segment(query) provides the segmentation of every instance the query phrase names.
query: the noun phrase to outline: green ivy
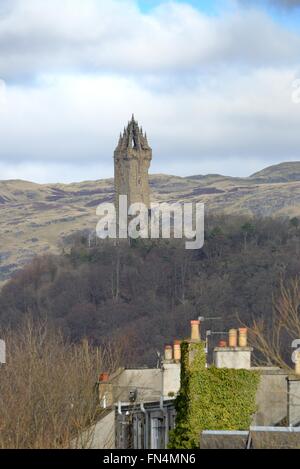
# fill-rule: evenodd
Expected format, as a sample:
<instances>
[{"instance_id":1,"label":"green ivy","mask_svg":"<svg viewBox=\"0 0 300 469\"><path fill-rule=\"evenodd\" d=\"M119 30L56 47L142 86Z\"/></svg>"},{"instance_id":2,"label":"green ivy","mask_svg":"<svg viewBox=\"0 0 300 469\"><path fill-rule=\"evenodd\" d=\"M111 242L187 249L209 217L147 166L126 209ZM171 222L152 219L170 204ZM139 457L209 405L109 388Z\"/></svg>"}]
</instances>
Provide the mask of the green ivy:
<instances>
[{"instance_id":1,"label":"green ivy","mask_svg":"<svg viewBox=\"0 0 300 469\"><path fill-rule=\"evenodd\" d=\"M256 394L259 381L259 372L241 369L241 370L211 367L205 368L206 358L203 343L193 343L183 342L181 346L182 357L181 364L181 388L178 396L175 401L175 405L177 413L176 420L176 428L170 434L169 448L199 448L199 438L202 430L244 430L249 428L253 415L256 411ZM192 355L192 361L188 358Z\"/></svg>"}]
</instances>

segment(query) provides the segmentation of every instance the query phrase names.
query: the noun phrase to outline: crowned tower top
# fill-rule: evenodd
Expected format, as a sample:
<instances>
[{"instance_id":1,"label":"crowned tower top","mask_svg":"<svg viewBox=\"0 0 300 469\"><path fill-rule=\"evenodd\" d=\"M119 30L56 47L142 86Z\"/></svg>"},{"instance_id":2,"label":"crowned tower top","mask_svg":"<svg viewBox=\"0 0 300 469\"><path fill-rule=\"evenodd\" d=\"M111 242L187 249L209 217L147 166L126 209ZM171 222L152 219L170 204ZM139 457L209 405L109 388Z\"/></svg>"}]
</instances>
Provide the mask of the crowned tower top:
<instances>
[{"instance_id":1,"label":"crowned tower top","mask_svg":"<svg viewBox=\"0 0 300 469\"><path fill-rule=\"evenodd\" d=\"M130 149L133 149L137 151L146 150L151 150L148 143L147 136L139 126L137 121L135 119L133 114L132 118L124 129L123 133L120 134L118 145L115 152L123 152Z\"/></svg>"}]
</instances>

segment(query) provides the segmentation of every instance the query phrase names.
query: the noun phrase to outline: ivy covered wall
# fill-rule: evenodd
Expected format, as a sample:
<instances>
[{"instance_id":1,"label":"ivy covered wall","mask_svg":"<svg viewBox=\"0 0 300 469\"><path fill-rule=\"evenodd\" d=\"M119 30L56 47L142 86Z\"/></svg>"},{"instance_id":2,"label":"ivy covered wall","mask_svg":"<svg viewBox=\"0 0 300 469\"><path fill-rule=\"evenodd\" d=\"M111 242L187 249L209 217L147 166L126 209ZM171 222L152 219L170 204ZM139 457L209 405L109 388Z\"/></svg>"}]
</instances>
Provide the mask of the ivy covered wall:
<instances>
[{"instance_id":1,"label":"ivy covered wall","mask_svg":"<svg viewBox=\"0 0 300 469\"><path fill-rule=\"evenodd\" d=\"M171 431L169 448L199 448L199 438L202 430L247 430L251 424L252 416L256 410L256 393L259 382L259 373L252 371L211 367L205 368L206 357L203 343L193 343L183 342L181 346L182 357L181 364L181 389L175 403L177 413L175 430Z\"/></svg>"}]
</instances>

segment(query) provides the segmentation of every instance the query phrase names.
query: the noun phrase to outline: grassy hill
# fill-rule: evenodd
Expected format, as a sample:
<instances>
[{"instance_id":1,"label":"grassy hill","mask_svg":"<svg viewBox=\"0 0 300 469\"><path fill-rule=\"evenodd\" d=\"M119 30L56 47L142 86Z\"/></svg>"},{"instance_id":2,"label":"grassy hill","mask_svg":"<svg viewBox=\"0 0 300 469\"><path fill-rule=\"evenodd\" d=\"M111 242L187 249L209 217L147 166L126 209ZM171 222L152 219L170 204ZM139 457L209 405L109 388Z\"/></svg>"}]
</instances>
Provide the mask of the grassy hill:
<instances>
[{"instance_id":1,"label":"grassy hill","mask_svg":"<svg viewBox=\"0 0 300 469\"><path fill-rule=\"evenodd\" d=\"M274 183L283 182L300 181L300 162L286 162L277 165L271 166L262 170L262 171L256 173L251 176L251 179L255 179L261 182L269 182Z\"/></svg>"},{"instance_id":2,"label":"grassy hill","mask_svg":"<svg viewBox=\"0 0 300 469\"><path fill-rule=\"evenodd\" d=\"M49 252L59 253L68 237L81 230L94 230L97 222L96 207L102 202L113 201L113 179L67 184L49 184L41 185L21 180L0 181L0 207L1 211L0 232L0 284L9 278L14 271L24 265L36 255ZM260 216L300 216L300 162L291 162L269 167L247 178L235 178L218 175L202 175L186 177L171 176L158 174L150 177L153 201L200 201L205 203L207 211L213 213L240 214Z\"/></svg>"}]
</instances>

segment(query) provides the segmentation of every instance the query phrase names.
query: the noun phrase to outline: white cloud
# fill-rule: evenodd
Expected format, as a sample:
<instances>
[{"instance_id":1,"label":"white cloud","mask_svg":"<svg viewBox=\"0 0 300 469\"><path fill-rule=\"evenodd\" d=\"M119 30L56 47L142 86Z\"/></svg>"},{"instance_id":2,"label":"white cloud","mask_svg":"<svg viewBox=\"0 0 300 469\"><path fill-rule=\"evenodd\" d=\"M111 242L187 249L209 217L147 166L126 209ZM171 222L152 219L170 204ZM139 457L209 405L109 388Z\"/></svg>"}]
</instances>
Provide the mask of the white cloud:
<instances>
[{"instance_id":1,"label":"white cloud","mask_svg":"<svg viewBox=\"0 0 300 469\"><path fill-rule=\"evenodd\" d=\"M11 5L0 18L0 69L4 79L17 79L24 76L33 77L41 73L53 73L71 71L81 71L131 73L189 72L230 62L261 65L294 62L298 61L300 44L300 37L276 24L264 13L253 9L233 12L219 16L207 16L189 5L173 3L164 4L147 15L141 13L132 0L25 0L11 0Z\"/></svg>"},{"instance_id":2,"label":"white cloud","mask_svg":"<svg viewBox=\"0 0 300 469\"><path fill-rule=\"evenodd\" d=\"M253 9L237 10L217 16L207 16L186 5L171 3L143 16L133 1L101 0L0 0L0 68L2 78L6 79L6 88L0 81L0 178L20 178L41 181L67 181L108 177L113 173L112 156L119 132L133 111L148 132L154 151L152 171L189 175L193 173L217 172L235 175L246 175L268 164L299 157L300 139L300 106L292 102L292 84L297 75L300 40L299 36L274 23L267 14Z\"/></svg>"},{"instance_id":3,"label":"white cloud","mask_svg":"<svg viewBox=\"0 0 300 469\"><path fill-rule=\"evenodd\" d=\"M8 87L5 106L0 109L0 138L3 158L1 163L8 165L6 169L1 172L15 178L27 173L29 179L42 180L75 180L111 177L113 169L112 156L120 129L134 111L147 131L154 150L152 171L185 174L209 172L230 173L237 175L247 175L250 168L259 169L259 163L256 168L252 161L272 162L283 159L293 159L297 157L300 146L300 106L296 106L292 100L294 74L292 70L261 69L244 75L234 72L224 74L222 83L217 77L206 78L205 82L200 79L194 86L179 93L157 92L146 88L133 79L121 79L115 76L95 77L75 77L66 76L58 78L45 77L39 88ZM23 167L27 161L30 171Z\"/></svg>"}]
</instances>

